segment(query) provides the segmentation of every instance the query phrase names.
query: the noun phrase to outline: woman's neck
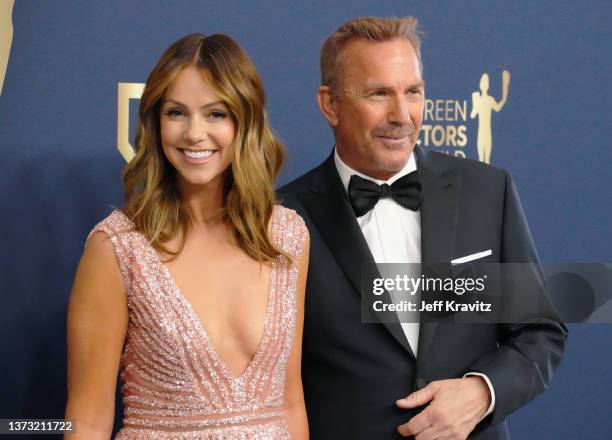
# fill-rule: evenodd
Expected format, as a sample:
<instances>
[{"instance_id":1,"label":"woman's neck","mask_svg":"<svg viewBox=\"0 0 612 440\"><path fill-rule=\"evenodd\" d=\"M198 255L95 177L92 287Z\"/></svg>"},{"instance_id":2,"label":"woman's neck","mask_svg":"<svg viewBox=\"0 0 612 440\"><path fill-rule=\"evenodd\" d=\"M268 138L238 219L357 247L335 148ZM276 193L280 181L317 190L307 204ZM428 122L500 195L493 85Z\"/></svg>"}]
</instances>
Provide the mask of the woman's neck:
<instances>
[{"instance_id":1,"label":"woman's neck","mask_svg":"<svg viewBox=\"0 0 612 440\"><path fill-rule=\"evenodd\" d=\"M191 221L193 227L208 227L217 225L223 220L224 194L223 185L219 178L207 185L192 185L183 183L180 187L182 203Z\"/></svg>"}]
</instances>

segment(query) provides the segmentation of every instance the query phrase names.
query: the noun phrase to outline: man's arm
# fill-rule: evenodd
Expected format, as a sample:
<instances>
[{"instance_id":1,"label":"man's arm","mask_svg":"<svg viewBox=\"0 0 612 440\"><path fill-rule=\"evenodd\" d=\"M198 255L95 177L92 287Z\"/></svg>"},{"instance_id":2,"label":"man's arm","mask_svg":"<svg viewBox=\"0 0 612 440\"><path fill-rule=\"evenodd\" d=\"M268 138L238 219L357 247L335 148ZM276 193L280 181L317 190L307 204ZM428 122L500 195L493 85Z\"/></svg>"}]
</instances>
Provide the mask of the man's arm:
<instances>
[{"instance_id":1,"label":"man's arm","mask_svg":"<svg viewBox=\"0 0 612 440\"><path fill-rule=\"evenodd\" d=\"M396 402L399 407L407 409L427 405L423 411L408 422L398 427L398 432L403 435L419 435L425 438L440 436L451 439L465 439L481 420L486 425L497 422L545 390L550 382L554 370L559 364L564 350L567 331L566 326L551 317L550 309L530 309L530 304L540 305L540 298L528 298L525 292L517 292L509 288L504 294L515 300L530 319L514 324L498 324L498 349L484 356L466 368L464 378L436 381ZM510 176L506 172L502 226L501 263L531 263L523 266L530 269L528 287L541 286L543 282L537 253L514 185ZM495 399L492 415L485 417L489 410L485 410L492 400L487 401L488 396ZM486 376L480 378L472 377L475 372ZM490 391L489 382L494 390Z\"/></svg>"},{"instance_id":2,"label":"man's arm","mask_svg":"<svg viewBox=\"0 0 612 440\"><path fill-rule=\"evenodd\" d=\"M532 322L526 323L499 324L499 348L483 357L468 367L466 371L483 373L491 380L495 391L496 402L491 421L495 422L524 405L546 389L552 378L553 371L559 366L563 354L568 331L566 326L562 323L546 317L539 317ZM501 259L502 263L529 263L539 266L539 260L519 198L516 188L510 175L506 173ZM505 292L504 295L512 295L512 292Z\"/></svg>"}]
</instances>

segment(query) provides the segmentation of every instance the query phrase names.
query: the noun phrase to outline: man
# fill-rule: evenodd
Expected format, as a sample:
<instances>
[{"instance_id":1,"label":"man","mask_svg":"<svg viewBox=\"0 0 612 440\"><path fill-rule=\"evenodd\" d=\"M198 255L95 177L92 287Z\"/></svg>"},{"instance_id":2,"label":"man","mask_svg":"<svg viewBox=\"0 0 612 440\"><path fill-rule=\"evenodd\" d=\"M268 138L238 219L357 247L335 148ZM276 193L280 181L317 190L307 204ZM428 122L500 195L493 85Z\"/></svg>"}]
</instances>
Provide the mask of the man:
<instances>
[{"instance_id":1,"label":"man","mask_svg":"<svg viewBox=\"0 0 612 440\"><path fill-rule=\"evenodd\" d=\"M376 262L447 263L456 258L483 252L485 262L537 262L537 256L512 179L505 171L466 159L459 159L415 147L423 116L424 98L420 44L414 18L394 19L364 18L348 21L325 41L321 55L322 84L316 93L320 109L332 128L336 144L327 161L281 189L280 198L304 218L312 236L306 300L302 374L311 435L315 440L344 439L384 440L413 436L417 439L510 439L504 417L546 389L563 353L567 328L555 321L542 319L536 324L459 324L361 323L360 290L362 264ZM409 196L404 204L397 203L392 193L400 183ZM374 186L380 197L360 198Z\"/></svg>"}]
</instances>

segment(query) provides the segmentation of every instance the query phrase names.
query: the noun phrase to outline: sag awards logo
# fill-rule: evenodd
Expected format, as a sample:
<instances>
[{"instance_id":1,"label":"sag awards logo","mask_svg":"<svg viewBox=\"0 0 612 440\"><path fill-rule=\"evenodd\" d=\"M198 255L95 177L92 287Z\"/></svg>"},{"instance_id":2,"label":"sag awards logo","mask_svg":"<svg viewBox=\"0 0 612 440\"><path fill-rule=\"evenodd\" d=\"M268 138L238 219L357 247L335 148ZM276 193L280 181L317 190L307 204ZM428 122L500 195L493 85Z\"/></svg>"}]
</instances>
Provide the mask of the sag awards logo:
<instances>
[{"instance_id":1,"label":"sag awards logo","mask_svg":"<svg viewBox=\"0 0 612 440\"><path fill-rule=\"evenodd\" d=\"M419 138L418 144L455 156L464 158L468 156L466 152L472 138L467 128L468 120L468 100L438 99L426 99L424 111L424 121ZM478 160L489 164L493 147L492 120L493 112L500 112L507 101L510 81L510 73L505 69L502 73L502 98L498 101L489 94L489 76L486 72L480 77L479 90L473 92L469 119L477 119L477 127L476 141ZM134 148L130 143L130 99L140 99L145 85L141 83L118 83L118 121L117 144L118 149L126 161L130 161L134 155Z\"/></svg>"},{"instance_id":2,"label":"sag awards logo","mask_svg":"<svg viewBox=\"0 0 612 440\"><path fill-rule=\"evenodd\" d=\"M426 99L424 111L424 121L417 144L432 148L433 150L464 158L468 156L466 152L472 138L469 134L467 126L468 122L468 100L438 99ZM478 160L489 164L493 147L492 120L492 113L501 111L507 100L510 81L510 73L505 69L502 73L502 98L498 101L489 94L489 75L484 72L480 79L479 90L472 93L471 109L469 113L469 119L477 119L478 127L476 137Z\"/></svg>"},{"instance_id":3,"label":"sag awards logo","mask_svg":"<svg viewBox=\"0 0 612 440\"><path fill-rule=\"evenodd\" d=\"M135 148L130 143L130 114L130 99L138 100L141 98L145 84L141 83L118 83L118 96L117 119L117 148L127 163L134 157Z\"/></svg>"},{"instance_id":4,"label":"sag awards logo","mask_svg":"<svg viewBox=\"0 0 612 440\"><path fill-rule=\"evenodd\" d=\"M13 37L13 30L12 15L14 0L8 0L4 1L0 1L0 96L2 92L4 81L9 59Z\"/></svg>"}]
</instances>

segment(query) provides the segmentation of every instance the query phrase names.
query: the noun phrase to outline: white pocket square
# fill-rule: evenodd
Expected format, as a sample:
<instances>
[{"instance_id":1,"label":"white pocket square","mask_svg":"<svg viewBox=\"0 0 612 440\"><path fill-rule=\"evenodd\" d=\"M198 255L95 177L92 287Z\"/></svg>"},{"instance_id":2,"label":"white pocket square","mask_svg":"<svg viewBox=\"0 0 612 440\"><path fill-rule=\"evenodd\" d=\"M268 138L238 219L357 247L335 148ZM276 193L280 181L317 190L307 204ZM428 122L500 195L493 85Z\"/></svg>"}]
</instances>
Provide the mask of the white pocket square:
<instances>
[{"instance_id":1,"label":"white pocket square","mask_svg":"<svg viewBox=\"0 0 612 440\"><path fill-rule=\"evenodd\" d=\"M488 250L472 254L452 260L451 259L451 264L456 265L456 264L460 264L483 258L492 254L492 250L488 248Z\"/></svg>"}]
</instances>

